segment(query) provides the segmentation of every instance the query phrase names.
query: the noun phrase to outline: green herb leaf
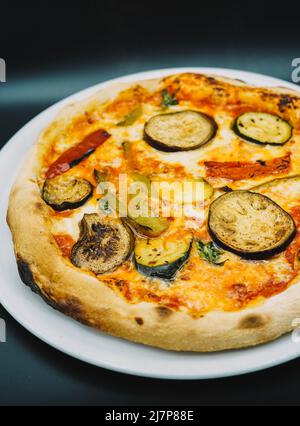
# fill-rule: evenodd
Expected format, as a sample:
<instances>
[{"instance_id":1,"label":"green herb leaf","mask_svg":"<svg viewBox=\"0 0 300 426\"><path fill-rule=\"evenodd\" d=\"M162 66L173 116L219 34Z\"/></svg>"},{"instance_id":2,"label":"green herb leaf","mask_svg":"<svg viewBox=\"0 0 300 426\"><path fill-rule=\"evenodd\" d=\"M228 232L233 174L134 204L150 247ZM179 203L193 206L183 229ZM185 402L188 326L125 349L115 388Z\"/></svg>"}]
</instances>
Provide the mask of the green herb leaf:
<instances>
[{"instance_id":1,"label":"green herb leaf","mask_svg":"<svg viewBox=\"0 0 300 426\"><path fill-rule=\"evenodd\" d=\"M143 111L143 109L141 105L140 105L132 111L121 121L116 125L120 126L124 126L125 127L133 125L138 118L142 115Z\"/></svg>"},{"instance_id":2,"label":"green herb leaf","mask_svg":"<svg viewBox=\"0 0 300 426\"><path fill-rule=\"evenodd\" d=\"M131 147L131 143L127 141L125 142L123 142L122 145L124 152L125 157L128 161L131 157L132 152Z\"/></svg>"},{"instance_id":3,"label":"green herb leaf","mask_svg":"<svg viewBox=\"0 0 300 426\"><path fill-rule=\"evenodd\" d=\"M227 260L223 261L222 258L223 252L214 245L213 242L205 243L200 240L196 240L196 244L200 258L207 261L208 262L216 265L223 266Z\"/></svg>"},{"instance_id":4,"label":"green herb leaf","mask_svg":"<svg viewBox=\"0 0 300 426\"><path fill-rule=\"evenodd\" d=\"M96 169L94 169L94 177L96 181L97 184L104 183L106 181L107 177L107 175L105 173L101 172Z\"/></svg>"},{"instance_id":5,"label":"green herb leaf","mask_svg":"<svg viewBox=\"0 0 300 426\"><path fill-rule=\"evenodd\" d=\"M111 209L109 203L109 201L104 199L101 199L100 202L100 206L101 210L108 214L111 213Z\"/></svg>"},{"instance_id":6,"label":"green herb leaf","mask_svg":"<svg viewBox=\"0 0 300 426\"><path fill-rule=\"evenodd\" d=\"M167 109L170 106L174 105L178 105L178 101L176 98L176 94L170 94L167 89L166 89L162 91L162 107L163 109Z\"/></svg>"}]
</instances>

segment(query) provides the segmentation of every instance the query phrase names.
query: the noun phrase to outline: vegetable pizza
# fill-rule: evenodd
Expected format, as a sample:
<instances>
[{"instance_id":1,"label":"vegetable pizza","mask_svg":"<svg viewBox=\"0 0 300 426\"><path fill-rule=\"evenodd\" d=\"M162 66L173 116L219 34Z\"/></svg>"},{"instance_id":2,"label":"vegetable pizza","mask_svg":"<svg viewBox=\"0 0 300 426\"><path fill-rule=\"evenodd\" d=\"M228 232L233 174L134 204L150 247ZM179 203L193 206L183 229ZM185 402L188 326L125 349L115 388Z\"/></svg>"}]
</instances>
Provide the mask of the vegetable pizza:
<instances>
[{"instance_id":1,"label":"vegetable pizza","mask_svg":"<svg viewBox=\"0 0 300 426\"><path fill-rule=\"evenodd\" d=\"M8 221L13 237L16 258L21 279L52 307L77 320L101 331L136 342L169 350L207 352L254 346L275 339L292 330L292 321L300 315L299 259L300 235L300 95L288 89L255 87L241 81L216 76L185 73L157 79L110 85L88 99L68 105L42 133L27 158L11 192L8 213Z\"/></svg>"}]
</instances>

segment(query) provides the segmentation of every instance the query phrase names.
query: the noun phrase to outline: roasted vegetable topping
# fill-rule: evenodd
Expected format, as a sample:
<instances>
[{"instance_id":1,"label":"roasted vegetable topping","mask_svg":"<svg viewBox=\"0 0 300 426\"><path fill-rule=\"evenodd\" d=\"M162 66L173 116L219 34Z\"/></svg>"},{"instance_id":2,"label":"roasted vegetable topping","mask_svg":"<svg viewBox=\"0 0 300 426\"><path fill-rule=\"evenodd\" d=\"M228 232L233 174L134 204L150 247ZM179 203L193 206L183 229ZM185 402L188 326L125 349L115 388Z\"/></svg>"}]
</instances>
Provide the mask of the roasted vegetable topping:
<instances>
[{"instance_id":1,"label":"roasted vegetable topping","mask_svg":"<svg viewBox=\"0 0 300 426\"><path fill-rule=\"evenodd\" d=\"M208 200L209 199L213 196L214 192L214 190L213 186L210 185L207 181L203 179L199 179L198 182L203 182L204 186L204 200Z\"/></svg>"},{"instance_id":2,"label":"roasted vegetable topping","mask_svg":"<svg viewBox=\"0 0 300 426\"><path fill-rule=\"evenodd\" d=\"M253 192L259 193L268 197L285 209L288 205L289 207L288 211L292 213L295 201L297 207L297 200L299 200L300 188L300 175L296 175L285 178L281 178L270 181L250 189ZM294 200L292 204L290 200Z\"/></svg>"},{"instance_id":3,"label":"roasted vegetable topping","mask_svg":"<svg viewBox=\"0 0 300 426\"><path fill-rule=\"evenodd\" d=\"M138 271L147 276L160 278L168 280L173 279L189 258L192 242L192 237L189 233L180 237L176 235L149 240L141 240L137 242L135 249L135 261Z\"/></svg>"},{"instance_id":4,"label":"roasted vegetable topping","mask_svg":"<svg viewBox=\"0 0 300 426\"><path fill-rule=\"evenodd\" d=\"M123 120L118 123L118 126L123 127L127 127L132 125L140 118L143 113L143 107L140 105L128 114Z\"/></svg>"},{"instance_id":5,"label":"roasted vegetable topping","mask_svg":"<svg viewBox=\"0 0 300 426\"><path fill-rule=\"evenodd\" d=\"M289 123L276 115L258 112L249 112L240 116L236 121L233 128L237 135L251 142L261 144L282 145L289 141L292 136L293 129Z\"/></svg>"},{"instance_id":6,"label":"roasted vegetable topping","mask_svg":"<svg viewBox=\"0 0 300 426\"><path fill-rule=\"evenodd\" d=\"M127 141L124 141L122 145L124 153L124 156L126 160L130 160L130 158L132 154L131 143Z\"/></svg>"},{"instance_id":7,"label":"roasted vegetable topping","mask_svg":"<svg viewBox=\"0 0 300 426\"><path fill-rule=\"evenodd\" d=\"M214 192L214 188L204 179L203 178L199 178L194 181L192 181L193 185L191 186L192 192L190 195L189 191L185 191L184 196L183 198L185 203L198 203L203 201L208 200L212 197ZM198 195L196 185L199 184L203 185L203 192L200 190Z\"/></svg>"},{"instance_id":8,"label":"roasted vegetable topping","mask_svg":"<svg viewBox=\"0 0 300 426\"><path fill-rule=\"evenodd\" d=\"M81 142L68 150L61 155L50 167L46 174L46 178L49 179L53 178L64 173L81 162L85 158L92 154L95 150L97 148L105 142L110 136L106 131L101 129L96 131L89 135Z\"/></svg>"},{"instance_id":9,"label":"roasted vegetable topping","mask_svg":"<svg viewBox=\"0 0 300 426\"><path fill-rule=\"evenodd\" d=\"M61 251L61 252L65 257L70 258L71 256L72 249L75 243L75 242L71 236L64 234L58 234L60 235L55 235L53 236L57 244Z\"/></svg>"},{"instance_id":10,"label":"roasted vegetable topping","mask_svg":"<svg viewBox=\"0 0 300 426\"><path fill-rule=\"evenodd\" d=\"M233 191L218 198L213 202L210 208L209 221L209 231L214 241L220 246L241 256L246 258L263 259L267 258L284 250L294 238L296 230L294 222L291 216L278 205L269 198L260 194L247 191Z\"/></svg>"},{"instance_id":11,"label":"roasted vegetable topping","mask_svg":"<svg viewBox=\"0 0 300 426\"><path fill-rule=\"evenodd\" d=\"M162 107L163 109L167 109L170 106L178 105L178 101L176 98L176 93L174 94L170 94L168 90L166 89L162 91Z\"/></svg>"},{"instance_id":12,"label":"roasted vegetable topping","mask_svg":"<svg viewBox=\"0 0 300 426\"><path fill-rule=\"evenodd\" d=\"M106 174L95 169L94 170L94 178L97 184L103 183L105 182L107 178L107 174Z\"/></svg>"},{"instance_id":13,"label":"roasted vegetable topping","mask_svg":"<svg viewBox=\"0 0 300 426\"><path fill-rule=\"evenodd\" d=\"M106 218L101 218L96 214L85 214L80 225L81 229L80 239L74 247L72 251L72 261L75 266L88 270L97 274L103 274L116 269L127 260L131 253L133 248L133 236L129 229L118 220L114 220Z\"/></svg>"},{"instance_id":14,"label":"roasted vegetable topping","mask_svg":"<svg viewBox=\"0 0 300 426\"><path fill-rule=\"evenodd\" d=\"M155 238L159 236L166 231L169 227L169 222L167 218L155 217L137 217L133 218L130 217L122 219L131 227L139 234L146 237Z\"/></svg>"},{"instance_id":15,"label":"roasted vegetable topping","mask_svg":"<svg viewBox=\"0 0 300 426\"><path fill-rule=\"evenodd\" d=\"M291 199L294 199L300 192L300 175L295 175L288 177L275 179L254 187L250 191L261 193L265 195L270 196L271 199L273 194L274 195L285 197L287 193L291 193L290 194Z\"/></svg>"},{"instance_id":16,"label":"roasted vegetable topping","mask_svg":"<svg viewBox=\"0 0 300 426\"><path fill-rule=\"evenodd\" d=\"M57 211L62 211L70 209L75 209L81 206L89 199L93 192L93 188L90 182L84 179L71 176L62 175L51 179L47 179L44 184L42 192L42 196L45 202Z\"/></svg>"},{"instance_id":17,"label":"roasted vegetable topping","mask_svg":"<svg viewBox=\"0 0 300 426\"><path fill-rule=\"evenodd\" d=\"M223 259L223 252L214 245L213 242L205 243L200 240L196 240L196 244L200 258L210 263L221 266L225 264L226 260Z\"/></svg>"},{"instance_id":18,"label":"roasted vegetable topping","mask_svg":"<svg viewBox=\"0 0 300 426\"><path fill-rule=\"evenodd\" d=\"M215 135L217 128L215 121L210 117L200 112L189 110L178 112L158 115L151 118L145 125L145 140L152 146L157 149L168 152L185 151L194 150L209 142Z\"/></svg>"},{"instance_id":19,"label":"roasted vegetable topping","mask_svg":"<svg viewBox=\"0 0 300 426\"><path fill-rule=\"evenodd\" d=\"M290 168L290 163L291 157L289 153L283 157L276 158L271 160L265 161L263 165L261 161L253 162L224 162L206 161L205 165L207 172L207 177L219 178L223 178L234 181L249 179L266 176L287 173Z\"/></svg>"},{"instance_id":20,"label":"roasted vegetable topping","mask_svg":"<svg viewBox=\"0 0 300 426\"><path fill-rule=\"evenodd\" d=\"M151 181L147 176L137 173L133 173L129 176L134 183L139 183L144 186L147 191L144 195L139 201L139 205L134 210L134 212L128 211L128 217L124 218L124 222L134 229L137 233L143 236L154 238L159 236L169 228L169 222L167 218L159 217L151 217L150 212L151 183ZM148 212L149 216L144 216L138 213L144 211ZM131 196L129 196L129 201L131 200Z\"/></svg>"}]
</instances>

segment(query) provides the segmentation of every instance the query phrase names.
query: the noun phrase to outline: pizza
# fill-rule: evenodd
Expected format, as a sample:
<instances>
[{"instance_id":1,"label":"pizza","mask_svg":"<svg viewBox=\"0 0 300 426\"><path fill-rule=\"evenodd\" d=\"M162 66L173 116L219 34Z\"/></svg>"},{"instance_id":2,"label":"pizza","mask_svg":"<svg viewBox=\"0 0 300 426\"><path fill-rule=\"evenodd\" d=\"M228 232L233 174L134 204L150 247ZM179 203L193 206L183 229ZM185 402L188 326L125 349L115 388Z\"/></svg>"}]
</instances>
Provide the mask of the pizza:
<instances>
[{"instance_id":1,"label":"pizza","mask_svg":"<svg viewBox=\"0 0 300 426\"><path fill-rule=\"evenodd\" d=\"M12 233L20 279L54 308L88 326L128 340L169 350L208 352L253 346L273 340L292 330L293 320L300 316L299 262L300 236L300 96L289 89L253 87L244 82L212 75L185 73L152 80L113 84L85 100L66 106L42 133L27 158L11 192L8 211L8 223ZM153 191L162 185L172 187L167 196L163 191Z\"/></svg>"}]
</instances>

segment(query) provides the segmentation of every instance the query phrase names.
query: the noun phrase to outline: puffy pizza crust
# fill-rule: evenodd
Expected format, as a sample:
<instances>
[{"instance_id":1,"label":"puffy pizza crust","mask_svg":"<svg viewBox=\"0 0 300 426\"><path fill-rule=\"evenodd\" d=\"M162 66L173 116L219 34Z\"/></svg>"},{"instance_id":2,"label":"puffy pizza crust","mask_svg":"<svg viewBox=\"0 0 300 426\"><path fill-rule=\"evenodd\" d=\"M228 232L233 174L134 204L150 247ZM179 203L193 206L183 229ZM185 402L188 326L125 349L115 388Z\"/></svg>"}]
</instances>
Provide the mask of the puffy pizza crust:
<instances>
[{"instance_id":1,"label":"puffy pizza crust","mask_svg":"<svg viewBox=\"0 0 300 426\"><path fill-rule=\"evenodd\" d=\"M21 278L30 288L41 296L54 308L85 324L107 333L136 342L171 350L182 351L208 352L252 346L273 340L292 330L292 323L295 318L300 317L300 288L298 282L293 284L287 291L266 300L255 307L245 309L235 312L212 311L200 318L195 318L187 313L177 311L151 303L130 304L111 289L95 277L72 266L62 255L50 231L49 224L49 215L50 209L41 198L36 175L40 172L40 160L55 135L59 135L73 116L83 111L90 100L81 104L77 104L67 107L50 127L42 134L38 143L33 149L26 160L22 170L11 192L7 220L13 235L15 253ZM96 95L95 99L99 102L111 99L121 90L134 85L134 83L113 86ZM160 80L153 80L141 84L154 88L159 85ZM265 93L280 94L274 90Z\"/></svg>"}]
</instances>

